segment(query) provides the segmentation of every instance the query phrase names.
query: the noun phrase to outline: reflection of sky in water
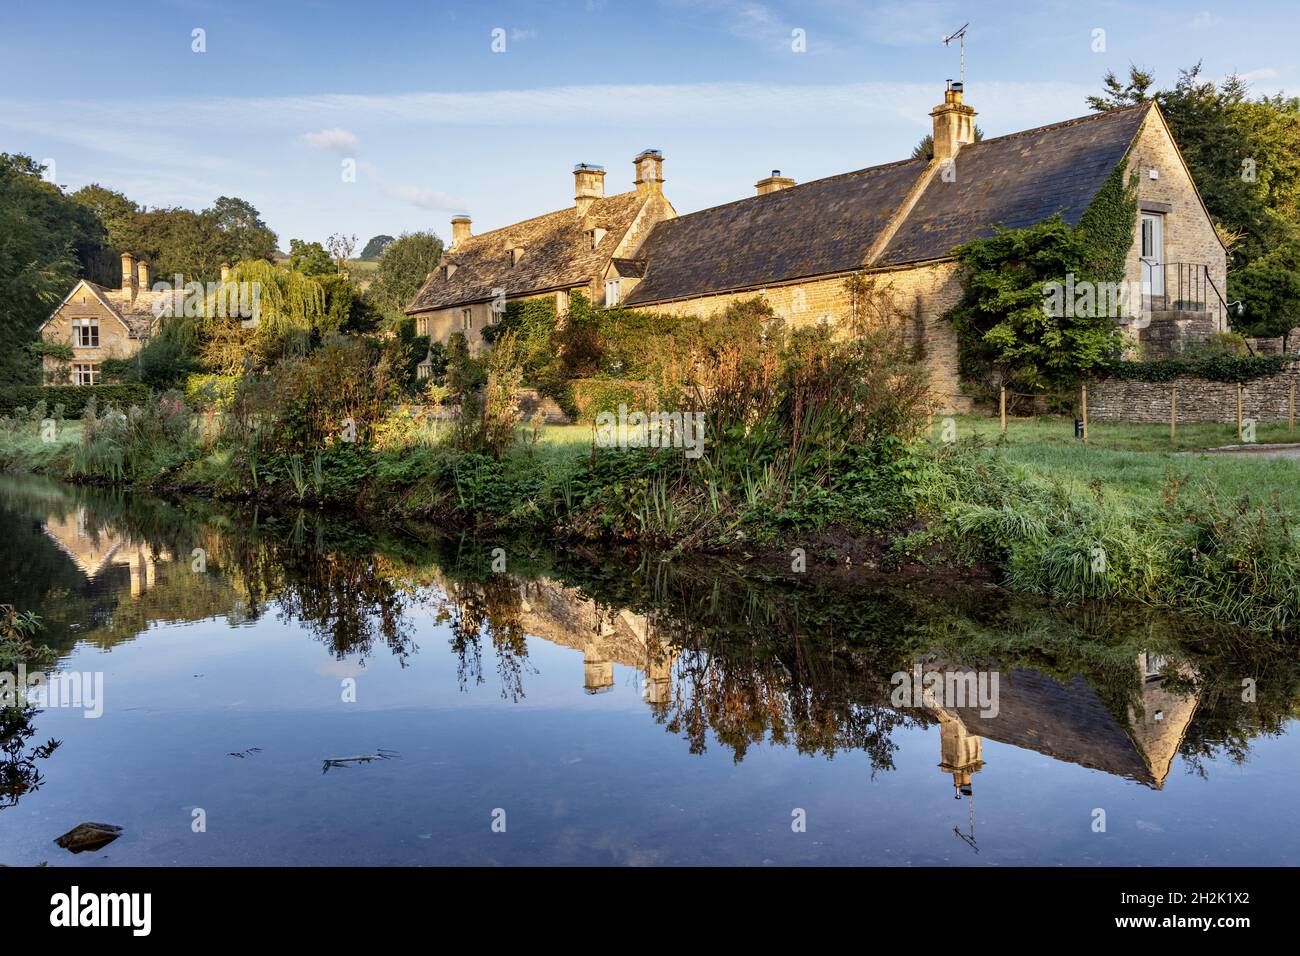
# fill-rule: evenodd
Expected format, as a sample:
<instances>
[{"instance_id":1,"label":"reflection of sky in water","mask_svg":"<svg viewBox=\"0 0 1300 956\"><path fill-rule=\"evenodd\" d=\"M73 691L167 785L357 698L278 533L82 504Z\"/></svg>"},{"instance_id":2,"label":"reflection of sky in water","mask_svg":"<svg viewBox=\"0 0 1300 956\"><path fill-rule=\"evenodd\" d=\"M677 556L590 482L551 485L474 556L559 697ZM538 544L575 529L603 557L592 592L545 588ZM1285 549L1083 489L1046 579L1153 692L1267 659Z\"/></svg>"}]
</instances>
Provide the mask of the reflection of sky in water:
<instances>
[{"instance_id":1,"label":"reflection of sky in water","mask_svg":"<svg viewBox=\"0 0 1300 956\"><path fill-rule=\"evenodd\" d=\"M39 766L46 779L0 815L0 863L61 865L575 863L764 864L1286 864L1300 847L1290 808L1300 775L1300 747L1294 735L1254 737L1244 766L1222 757L1205 761L1207 777L1190 774L1177 756L1161 790L1032 750L1034 734L1050 735L1057 712L1020 714L1021 747L998 742L995 724L982 739L971 799L956 799L938 724L894 728L894 769L875 772L861 750L810 756L770 742L751 744L741 762L710 734L705 753L692 754L688 742L660 722L642 695L642 670L614 662L609 692L590 694L583 685L607 680L599 657L533 635L519 664L524 698L507 700L491 640L482 637L482 683L461 687L450 631L431 600L406 612L415 650L402 662L379 640L368 657L336 660L317 635L268 604L259 620L233 627L223 618L154 625L106 650L82 642L65 655L64 668L105 672L105 716L97 721L52 708L38 716L33 743L59 737L64 745ZM114 594L119 622L164 590L168 574L189 569L187 553L174 561L99 574L82 588L83 613L98 618ZM71 856L51 841L86 820L121 825L125 835L101 852ZM397 751L397 758L322 771L322 760L377 752ZM1006 718L1042 689L1029 674L1005 697ZM207 833L191 833L191 809L206 810ZM341 702L343 678L357 680L357 703ZM1091 832L1094 807L1107 811L1107 833ZM494 808L506 810L507 833L490 831ZM791 832L792 811L806 811L807 833ZM90 620L63 620L70 633L88 633ZM1084 736L1070 760L1102 745Z\"/></svg>"},{"instance_id":2,"label":"reflection of sky in water","mask_svg":"<svg viewBox=\"0 0 1300 956\"><path fill-rule=\"evenodd\" d=\"M1206 781L1174 769L1163 792L987 739L973 797L978 855L952 833L969 829L969 809L939 767L939 728L896 730L896 770L872 775L861 753L808 757L783 747L754 746L739 765L715 742L700 756L651 718L636 670L616 666L611 693L585 694L580 653L530 638L524 701L504 702L489 658L483 685L460 692L445 628L417 617L418 652L404 670L386 653L365 664L332 661L317 642L271 617L239 629L212 622L156 627L137 641L105 652L83 647L64 666L106 672L107 714L93 721L67 711L45 711L36 736L63 738L64 746L45 764L46 784L0 816L6 864L75 864L440 863L1073 863L1287 863L1297 846L1290 808L1297 775L1295 737L1259 741L1244 768L1217 761ZM125 836L100 853L71 857L48 841L83 820L124 825ZM321 772L322 759L372 753L380 748L398 751L397 759ZM358 678L358 703L340 704L340 680ZM190 833L191 807L206 809L208 833ZM1094 806L1108 810L1108 833L1089 830ZM490 833L491 813L506 809L507 833ZM807 810L808 832L792 833L791 812ZM262 748L241 759L228 753Z\"/></svg>"}]
</instances>

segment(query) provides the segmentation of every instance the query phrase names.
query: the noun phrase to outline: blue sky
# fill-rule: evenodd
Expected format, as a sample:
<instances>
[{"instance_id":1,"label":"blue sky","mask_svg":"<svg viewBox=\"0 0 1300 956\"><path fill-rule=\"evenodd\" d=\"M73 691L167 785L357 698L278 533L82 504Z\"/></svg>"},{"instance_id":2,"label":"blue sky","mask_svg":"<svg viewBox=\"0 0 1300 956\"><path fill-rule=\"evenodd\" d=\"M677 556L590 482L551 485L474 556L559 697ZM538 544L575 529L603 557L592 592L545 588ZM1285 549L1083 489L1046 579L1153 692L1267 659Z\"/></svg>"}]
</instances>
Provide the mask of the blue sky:
<instances>
[{"instance_id":1,"label":"blue sky","mask_svg":"<svg viewBox=\"0 0 1300 956\"><path fill-rule=\"evenodd\" d=\"M958 69L958 52L938 40L967 21L967 99L990 137L1083 114L1105 71L1137 63L1155 69L1158 82L1172 82L1178 68L1202 60L1206 75L1244 74L1259 93L1300 93L1300 37L1292 3L1274 2L899 2L691 0L550 0L541 3L167 0L124 3L11 1L0 5L0 150L53 160L56 181L72 189L94 181L119 189L143 204L203 207L224 193L256 204L287 249L289 239L432 229L446 239L450 215L467 210L478 232L569 205L573 196L572 166L579 161L605 165L607 193L632 188L632 157L645 146L664 150L667 194L681 213L752 195L754 182L776 167L800 182L905 157L930 124L928 112ZM356 161L355 181L344 181L343 161ZM206 52L195 52L194 30L202 30Z\"/></svg>"}]
</instances>

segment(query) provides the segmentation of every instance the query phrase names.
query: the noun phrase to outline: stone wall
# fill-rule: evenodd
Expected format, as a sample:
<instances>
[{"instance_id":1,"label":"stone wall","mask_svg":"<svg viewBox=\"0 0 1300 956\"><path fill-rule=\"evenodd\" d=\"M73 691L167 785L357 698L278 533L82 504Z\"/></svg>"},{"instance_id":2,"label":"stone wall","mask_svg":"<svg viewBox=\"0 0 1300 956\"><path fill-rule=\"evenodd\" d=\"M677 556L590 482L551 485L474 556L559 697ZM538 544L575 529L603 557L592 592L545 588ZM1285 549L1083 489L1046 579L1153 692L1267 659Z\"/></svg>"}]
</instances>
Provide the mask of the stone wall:
<instances>
[{"instance_id":1,"label":"stone wall","mask_svg":"<svg viewBox=\"0 0 1300 956\"><path fill-rule=\"evenodd\" d=\"M1164 257L1167 264L1194 263L1208 265L1210 277L1221 295L1227 295L1226 252L1205 211L1199 195L1164 121L1155 109L1148 115L1129 154L1128 171L1137 174L1137 199L1150 210L1164 215ZM1139 223L1134 223L1134 243L1127 258L1125 279L1129 282L1141 282ZM1226 322L1219 317L1214 331L1226 331ZM1206 297L1217 301L1214 290L1206 289ZM1172 297L1177 291L1171 288L1167 293ZM1172 283L1174 272L1172 268L1169 276ZM1157 178L1151 179L1153 169Z\"/></svg>"},{"instance_id":2,"label":"stone wall","mask_svg":"<svg viewBox=\"0 0 1300 956\"><path fill-rule=\"evenodd\" d=\"M959 391L957 338L951 324L943 318L945 312L958 302L962 294L956 261L946 261L928 265L866 273L906 318L908 341L929 369L931 390L942 411L970 411L970 399ZM851 328L853 305L846 274L765 288L636 307L641 311L680 316L690 315L705 318L716 315L735 303L760 297L792 327L824 323L844 328Z\"/></svg>"},{"instance_id":3,"label":"stone wall","mask_svg":"<svg viewBox=\"0 0 1300 956\"><path fill-rule=\"evenodd\" d=\"M1088 390L1088 407L1090 420L1144 423L1169 423L1172 382L1149 382L1111 378L1090 384ZM1177 380L1177 421L1182 422L1210 421L1219 422L1236 422L1237 385L1217 381L1181 376ZM1259 421L1286 420L1292 388L1300 381L1300 360L1282 373L1244 383L1242 393L1243 417ZM1300 402L1300 387L1297 387L1297 401Z\"/></svg>"}]
</instances>

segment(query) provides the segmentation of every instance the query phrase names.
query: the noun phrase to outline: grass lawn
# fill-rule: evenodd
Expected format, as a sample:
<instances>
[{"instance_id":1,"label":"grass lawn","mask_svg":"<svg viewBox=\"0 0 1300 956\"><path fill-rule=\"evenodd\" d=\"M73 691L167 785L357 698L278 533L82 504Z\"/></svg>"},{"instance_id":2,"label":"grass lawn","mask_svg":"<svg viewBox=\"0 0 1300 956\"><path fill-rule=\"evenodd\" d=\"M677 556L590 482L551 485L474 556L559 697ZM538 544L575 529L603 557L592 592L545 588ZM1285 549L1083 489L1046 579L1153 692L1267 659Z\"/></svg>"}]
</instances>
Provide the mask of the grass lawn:
<instances>
[{"instance_id":1,"label":"grass lawn","mask_svg":"<svg viewBox=\"0 0 1300 956\"><path fill-rule=\"evenodd\" d=\"M1235 424L1201 423L1179 425L1177 449L1170 449L1167 426L1119 423L1090 423L1088 445L1073 437L1073 420L1065 417L1009 418L1007 438L999 442L999 420L990 417L956 416L958 440L976 438L1009 463L1039 477L1062 482L1074 490L1088 492L1091 485L1100 484L1104 493L1140 501L1162 493L1171 473L1197 486L1209 480L1223 495L1234 498L1247 494L1262 502L1275 495L1285 510L1300 516L1300 460L1203 453L1206 448L1236 443ZM545 426L534 453L547 467L559 467L590 452L594 431L591 425ZM1266 423L1256 427L1259 443L1282 443L1300 439L1300 430L1288 436L1285 423ZM941 425L936 418L936 435Z\"/></svg>"},{"instance_id":2,"label":"grass lawn","mask_svg":"<svg viewBox=\"0 0 1300 956\"><path fill-rule=\"evenodd\" d=\"M1171 474L1198 484L1210 481L1225 495L1233 498L1248 494L1260 502L1276 496L1285 510L1300 516L1300 460L1206 453L1206 448L1236 443L1235 423L1197 423L1178 426L1178 448L1170 448L1167 426L1118 423L1089 423L1089 446L1073 437L1073 419L1058 417L1009 419L1006 440L999 441L999 423L995 417L957 416L957 439L978 437L1006 460L1032 474L1060 481L1077 489L1100 483L1104 492L1142 498L1161 493ZM1300 440L1300 431L1288 434L1285 423L1262 423L1257 428L1258 443L1281 443Z\"/></svg>"}]
</instances>

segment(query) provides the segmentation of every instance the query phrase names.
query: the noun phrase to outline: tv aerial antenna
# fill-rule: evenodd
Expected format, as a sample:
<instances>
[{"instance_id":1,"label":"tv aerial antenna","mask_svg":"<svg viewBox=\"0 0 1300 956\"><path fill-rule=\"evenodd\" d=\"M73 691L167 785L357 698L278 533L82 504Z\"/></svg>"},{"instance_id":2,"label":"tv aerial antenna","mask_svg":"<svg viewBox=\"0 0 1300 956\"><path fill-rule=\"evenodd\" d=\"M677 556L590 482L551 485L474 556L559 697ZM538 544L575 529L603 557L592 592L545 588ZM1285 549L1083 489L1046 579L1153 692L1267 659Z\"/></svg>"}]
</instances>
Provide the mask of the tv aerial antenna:
<instances>
[{"instance_id":1,"label":"tv aerial antenna","mask_svg":"<svg viewBox=\"0 0 1300 956\"><path fill-rule=\"evenodd\" d=\"M946 47L950 45L953 40L958 40L960 49L960 80L964 89L965 69L966 60L965 55L965 42L967 30L970 24L968 22L952 34L942 39L942 42Z\"/></svg>"}]
</instances>

